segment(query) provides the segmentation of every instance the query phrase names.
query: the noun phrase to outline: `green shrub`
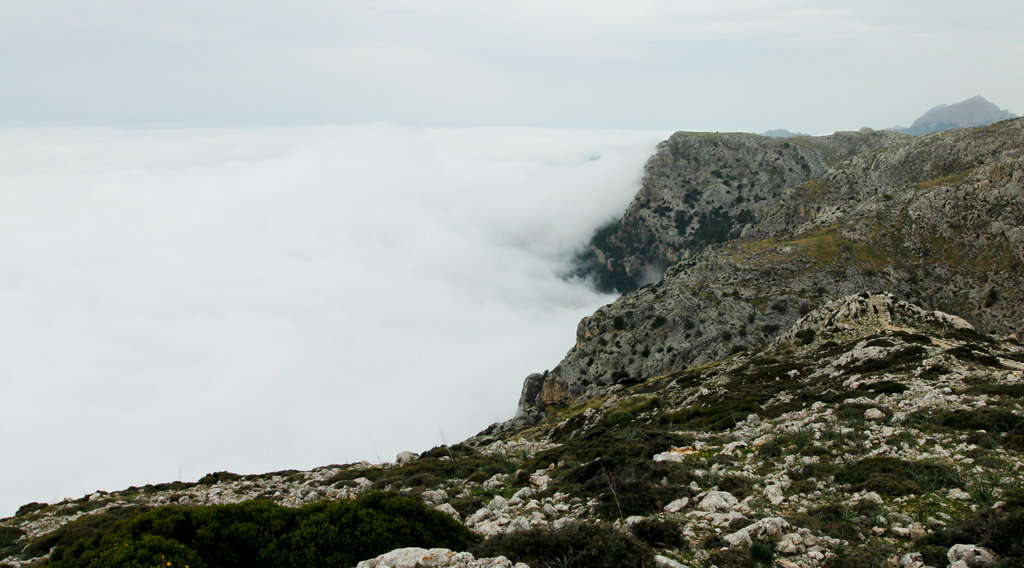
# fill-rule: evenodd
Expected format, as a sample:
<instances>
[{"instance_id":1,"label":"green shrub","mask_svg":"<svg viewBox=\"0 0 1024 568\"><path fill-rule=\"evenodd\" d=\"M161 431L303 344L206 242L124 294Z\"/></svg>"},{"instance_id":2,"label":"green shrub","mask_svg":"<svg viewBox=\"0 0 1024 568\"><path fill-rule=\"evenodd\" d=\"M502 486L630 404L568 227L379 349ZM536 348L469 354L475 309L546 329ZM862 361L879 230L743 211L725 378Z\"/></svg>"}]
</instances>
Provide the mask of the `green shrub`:
<instances>
[{"instance_id":1,"label":"green shrub","mask_svg":"<svg viewBox=\"0 0 1024 568\"><path fill-rule=\"evenodd\" d=\"M474 547L472 551L478 557L504 556L515 562L523 562L531 566L571 566L579 568L601 568L646 567L653 566L653 552L631 535L622 533L605 524L592 525L575 524L559 529L533 529L492 537Z\"/></svg>"},{"instance_id":2,"label":"green shrub","mask_svg":"<svg viewBox=\"0 0 1024 568\"><path fill-rule=\"evenodd\" d=\"M864 459L847 465L836 473L837 481L850 484L853 491L867 490L877 492L882 495L897 496L958 487L962 487L963 483L956 471L944 464L919 461L907 461L892 457L877 456Z\"/></svg>"},{"instance_id":3,"label":"green shrub","mask_svg":"<svg viewBox=\"0 0 1024 568\"><path fill-rule=\"evenodd\" d=\"M675 433L653 428L625 427L596 427L583 435L568 439L559 447L540 453L521 465L522 469L530 471L555 463L559 465L552 473L561 491L585 499L595 498L598 502L597 513L604 519L614 519L635 514L642 515L656 511L668 503L686 493L688 484L696 479L689 470L676 464L652 461L653 455L685 442L686 438Z\"/></svg>"},{"instance_id":4,"label":"green shrub","mask_svg":"<svg viewBox=\"0 0 1024 568\"><path fill-rule=\"evenodd\" d=\"M167 567L180 568L184 567L195 568L204 568L208 566L197 553L175 540L153 535L145 535L135 540L119 538L110 542L102 549L88 556L88 568L140 568Z\"/></svg>"},{"instance_id":5,"label":"green shrub","mask_svg":"<svg viewBox=\"0 0 1024 568\"><path fill-rule=\"evenodd\" d=\"M912 345L889 353L882 357L869 359L863 361L851 362L841 369L847 374L864 374L892 370L909 366L918 363L926 357L928 353L927 349L919 345Z\"/></svg>"},{"instance_id":6,"label":"green shrub","mask_svg":"<svg viewBox=\"0 0 1024 568\"><path fill-rule=\"evenodd\" d=\"M214 472L205 475L196 482L200 485L213 485L223 481L234 481L239 479L243 476L227 471L222 471L220 472Z\"/></svg>"},{"instance_id":7,"label":"green shrub","mask_svg":"<svg viewBox=\"0 0 1024 568\"><path fill-rule=\"evenodd\" d=\"M720 568L749 568L755 566L773 566L775 550L772 544L756 540L749 548L733 548L725 550L717 550L712 552L708 560L708 565L714 565Z\"/></svg>"},{"instance_id":8,"label":"green shrub","mask_svg":"<svg viewBox=\"0 0 1024 568\"><path fill-rule=\"evenodd\" d=\"M962 361L967 361L990 367L1002 368L1004 367L999 361L998 357L991 355L985 348L975 345L964 345L946 350L946 353L953 356Z\"/></svg>"},{"instance_id":9,"label":"green shrub","mask_svg":"<svg viewBox=\"0 0 1024 568\"><path fill-rule=\"evenodd\" d=\"M121 507L107 510L101 513L83 516L76 520L63 526L56 530L29 543L22 553L25 558L31 558L41 556L54 548L53 559L60 559L65 552L77 545L96 539L112 530L114 526L123 521L137 516L148 509L139 507Z\"/></svg>"},{"instance_id":10,"label":"green shrub","mask_svg":"<svg viewBox=\"0 0 1024 568\"><path fill-rule=\"evenodd\" d=\"M761 565L770 566L773 564L776 552L773 543L755 540L750 547L750 554L753 560Z\"/></svg>"},{"instance_id":11,"label":"green shrub","mask_svg":"<svg viewBox=\"0 0 1024 568\"><path fill-rule=\"evenodd\" d=\"M990 549L1002 556L1013 559L1016 563L1008 565L1024 565L1024 495L1018 491L1008 499L1005 505L997 509L988 509L980 511L956 527L928 537L921 544L948 548L957 543L976 544Z\"/></svg>"},{"instance_id":12,"label":"green shrub","mask_svg":"<svg viewBox=\"0 0 1024 568\"><path fill-rule=\"evenodd\" d=\"M799 345L806 345L810 344L814 339L817 333L812 329L801 329L794 334L794 337Z\"/></svg>"},{"instance_id":13,"label":"green shrub","mask_svg":"<svg viewBox=\"0 0 1024 568\"><path fill-rule=\"evenodd\" d=\"M620 401L607 410L604 414L600 422L600 427L609 427L621 425L631 422L644 412L646 412L662 406L663 401L660 397L654 396L636 396Z\"/></svg>"},{"instance_id":14,"label":"green shrub","mask_svg":"<svg viewBox=\"0 0 1024 568\"><path fill-rule=\"evenodd\" d=\"M53 568L152 567L157 560L160 566L208 566L214 568L235 568L262 566L270 568L295 566L320 567L349 566L395 548L414 546L465 549L479 540L473 533L446 515L429 508L415 498L374 492L351 501L315 503L298 509L291 509L265 501L251 501L238 504L195 507L164 507L143 513L112 526L106 523L86 536L79 530L68 533L81 535L76 541L61 540L59 550L55 551Z\"/></svg>"},{"instance_id":15,"label":"green shrub","mask_svg":"<svg viewBox=\"0 0 1024 568\"><path fill-rule=\"evenodd\" d=\"M851 551L843 551L827 559L822 568L887 568L888 564L885 561L885 557L880 557L876 554L870 551L862 550L855 550ZM945 557L942 562L945 564Z\"/></svg>"},{"instance_id":16,"label":"green shrub","mask_svg":"<svg viewBox=\"0 0 1024 568\"><path fill-rule=\"evenodd\" d=\"M4 526L0 526L0 547L5 547L14 543L26 533L21 529L16 527Z\"/></svg>"},{"instance_id":17,"label":"green shrub","mask_svg":"<svg viewBox=\"0 0 1024 568\"><path fill-rule=\"evenodd\" d=\"M677 521L645 518L630 526L631 533L641 541L652 547L663 548L684 549L688 548L688 543L682 535L682 528Z\"/></svg>"}]
</instances>

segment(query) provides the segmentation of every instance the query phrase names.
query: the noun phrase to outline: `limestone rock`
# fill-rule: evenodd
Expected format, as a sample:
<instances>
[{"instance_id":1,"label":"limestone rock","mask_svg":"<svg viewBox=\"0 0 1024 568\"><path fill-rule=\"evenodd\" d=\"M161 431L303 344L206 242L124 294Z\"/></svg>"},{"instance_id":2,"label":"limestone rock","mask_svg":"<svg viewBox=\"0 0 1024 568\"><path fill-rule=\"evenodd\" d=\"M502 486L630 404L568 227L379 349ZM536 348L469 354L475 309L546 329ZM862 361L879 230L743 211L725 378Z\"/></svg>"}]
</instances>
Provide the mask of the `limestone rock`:
<instances>
[{"instance_id":1,"label":"limestone rock","mask_svg":"<svg viewBox=\"0 0 1024 568\"><path fill-rule=\"evenodd\" d=\"M698 505L698 509L709 512L716 512L725 513L732 512L738 503L737 498L728 492L718 491L711 491L706 494Z\"/></svg>"},{"instance_id":2,"label":"limestone rock","mask_svg":"<svg viewBox=\"0 0 1024 568\"><path fill-rule=\"evenodd\" d=\"M501 568L530 568L525 563L514 563L503 557L477 559L469 552L455 552L447 549L439 548L427 549L411 547L391 551L372 559L359 562L356 568L482 568L486 567Z\"/></svg>"},{"instance_id":3,"label":"limestone rock","mask_svg":"<svg viewBox=\"0 0 1024 568\"><path fill-rule=\"evenodd\" d=\"M408 451L404 451L397 454L395 463L399 465L403 465L411 462L415 460L419 457L416 453Z\"/></svg>"},{"instance_id":4,"label":"limestone rock","mask_svg":"<svg viewBox=\"0 0 1024 568\"><path fill-rule=\"evenodd\" d=\"M966 544L956 544L950 548L947 553L947 557L951 564L955 566L960 563L967 568L988 568L995 565L997 561L995 554L990 550L986 548L974 545Z\"/></svg>"}]
</instances>

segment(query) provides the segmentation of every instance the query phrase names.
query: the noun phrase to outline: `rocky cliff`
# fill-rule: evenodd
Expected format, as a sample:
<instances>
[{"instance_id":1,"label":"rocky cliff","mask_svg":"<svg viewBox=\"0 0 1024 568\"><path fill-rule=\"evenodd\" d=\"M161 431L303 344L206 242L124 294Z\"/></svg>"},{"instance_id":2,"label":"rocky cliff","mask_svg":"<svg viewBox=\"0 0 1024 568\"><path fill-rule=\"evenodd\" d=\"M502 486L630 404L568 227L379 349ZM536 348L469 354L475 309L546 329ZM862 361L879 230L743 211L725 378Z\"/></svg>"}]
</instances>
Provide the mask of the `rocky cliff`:
<instances>
[{"instance_id":1,"label":"rocky cliff","mask_svg":"<svg viewBox=\"0 0 1024 568\"><path fill-rule=\"evenodd\" d=\"M965 315L988 333L1020 333L1024 294L1018 285L1024 274L1024 120L1018 119L982 128L944 132L916 138L876 132L837 134L822 143L832 154L805 152L817 138L784 148L779 141L749 135L675 134L648 163L644 186L611 237L598 234L591 246L591 258L601 259L603 266L630 275L640 266L677 259L658 281L624 296L579 323L576 344L555 369L526 379L520 404L520 419L529 420L550 408L572 404L609 385L688 368L760 346L790 327L800 315L831 299L864 290L891 292L925 307ZM757 162L761 184L723 183L751 176L707 175L697 188L689 182L707 167L707 160L670 160L667 156L717 155L712 164ZM714 211L722 212L714 220L726 224L713 242L686 237L666 220L672 217L709 219ZM807 158L807 168L772 167L786 150ZM753 203L722 206L722 200L737 193L740 184ZM776 172L789 187L771 188L765 169ZM696 191L703 199L690 210L686 197ZM738 162L728 150L743 156Z\"/></svg>"}]
</instances>

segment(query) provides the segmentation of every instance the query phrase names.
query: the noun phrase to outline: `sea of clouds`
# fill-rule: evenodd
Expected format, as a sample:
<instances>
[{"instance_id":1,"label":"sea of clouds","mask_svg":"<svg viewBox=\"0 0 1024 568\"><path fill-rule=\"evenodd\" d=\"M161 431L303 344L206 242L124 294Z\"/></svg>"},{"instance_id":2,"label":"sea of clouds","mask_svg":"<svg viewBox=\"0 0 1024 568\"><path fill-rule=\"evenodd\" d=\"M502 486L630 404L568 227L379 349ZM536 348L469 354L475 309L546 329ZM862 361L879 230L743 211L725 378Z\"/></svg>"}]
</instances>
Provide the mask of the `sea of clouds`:
<instances>
[{"instance_id":1,"label":"sea of clouds","mask_svg":"<svg viewBox=\"0 0 1024 568\"><path fill-rule=\"evenodd\" d=\"M178 479L189 481L216 470L252 473L357 461L386 462L401 450L423 451L446 441L453 443L513 414L524 376L553 367L573 344L576 322L613 297L597 293L585 282L563 279L574 255L599 225L621 214L639 187L644 161L667 132L495 128L435 129L380 125L305 128L141 129L6 128L0 131L0 395L5 466L0 469L0 517L12 514L19 505Z\"/></svg>"}]
</instances>

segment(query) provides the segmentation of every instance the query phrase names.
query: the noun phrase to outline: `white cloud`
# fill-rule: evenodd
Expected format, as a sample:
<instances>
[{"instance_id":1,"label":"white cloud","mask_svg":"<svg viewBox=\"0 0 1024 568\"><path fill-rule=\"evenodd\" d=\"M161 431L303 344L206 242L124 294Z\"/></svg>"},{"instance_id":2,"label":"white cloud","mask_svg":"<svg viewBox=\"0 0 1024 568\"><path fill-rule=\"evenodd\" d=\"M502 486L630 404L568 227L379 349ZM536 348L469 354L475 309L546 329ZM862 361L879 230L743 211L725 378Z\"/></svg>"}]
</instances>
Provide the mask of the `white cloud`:
<instances>
[{"instance_id":1,"label":"white cloud","mask_svg":"<svg viewBox=\"0 0 1024 568\"><path fill-rule=\"evenodd\" d=\"M201 130L113 130L11 129L0 131L0 308L0 400L7 402L3 431L7 455L19 465L0 471L0 516L24 503L177 478L193 479L214 470L253 472L391 457L401 449L424 450L441 442L441 430L452 443L512 414L524 375L555 365L572 343L576 321L609 299L559 277L570 256L598 224L622 212L638 186L643 162L663 133L521 129L418 129L378 125L297 129Z\"/></svg>"}]
</instances>

